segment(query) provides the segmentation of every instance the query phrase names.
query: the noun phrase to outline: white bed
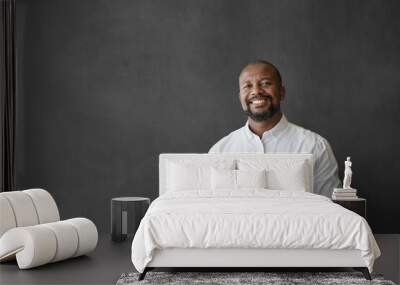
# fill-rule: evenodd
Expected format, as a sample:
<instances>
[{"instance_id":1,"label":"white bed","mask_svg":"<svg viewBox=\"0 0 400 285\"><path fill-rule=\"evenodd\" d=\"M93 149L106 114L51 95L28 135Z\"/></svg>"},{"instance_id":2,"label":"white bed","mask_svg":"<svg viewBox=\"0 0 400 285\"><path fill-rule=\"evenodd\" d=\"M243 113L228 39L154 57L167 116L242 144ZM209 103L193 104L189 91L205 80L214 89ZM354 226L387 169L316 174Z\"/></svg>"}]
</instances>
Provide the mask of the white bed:
<instances>
[{"instance_id":1,"label":"white bed","mask_svg":"<svg viewBox=\"0 0 400 285\"><path fill-rule=\"evenodd\" d=\"M372 271L374 260L381 254L366 220L356 214L334 203L325 197L313 193L313 165L312 154L235 154L161 154L159 164L159 185L160 197L153 202L141 223L132 243L132 261L137 270L142 273L140 280L148 270L157 267L352 267L361 269L367 279ZM246 186L239 189L239 172L235 172L235 188L222 186L229 184L227 173L233 173L231 169L239 169L243 175L247 171L257 172L260 167L267 170L265 177L267 181L266 189L250 187L256 178L241 184ZM212 175L205 171L210 165L215 169L222 169ZM194 176L184 168L197 169ZM178 175L177 169L182 172L182 177Z\"/></svg>"}]
</instances>

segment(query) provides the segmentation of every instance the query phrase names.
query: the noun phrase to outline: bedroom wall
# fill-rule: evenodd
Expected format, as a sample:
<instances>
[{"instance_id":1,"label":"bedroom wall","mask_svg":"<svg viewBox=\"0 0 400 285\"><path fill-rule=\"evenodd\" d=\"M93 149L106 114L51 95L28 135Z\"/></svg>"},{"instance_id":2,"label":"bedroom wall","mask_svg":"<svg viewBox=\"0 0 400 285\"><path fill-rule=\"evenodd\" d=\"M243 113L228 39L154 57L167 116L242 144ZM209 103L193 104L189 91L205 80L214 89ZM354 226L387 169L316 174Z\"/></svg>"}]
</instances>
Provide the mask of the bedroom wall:
<instances>
[{"instance_id":1,"label":"bedroom wall","mask_svg":"<svg viewBox=\"0 0 400 285\"><path fill-rule=\"evenodd\" d=\"M217 140L246 123L237 98L237 75L241 67L250 60L261 58L270 60L280 68L288 93L282 108L290 121L319 133L329 140L339 163L341 178L345 156L352 156L354 174L352 186L359 189L359 195L368 199L368 220L376 233L400 233L398 204L400 199L398 176L400 172L400 136L398 131L400 122L400 36L399 1L182 1L113 1L17 0L18 36L18 108L17 183L19 188L42 187L54 194L64 218L83 216L93 219L101 231L109 231L109 216L110 198L117 196L146 196L155 199L158 189L158 154L170 152L206 152Z\"/></svg>"}]
</instances>

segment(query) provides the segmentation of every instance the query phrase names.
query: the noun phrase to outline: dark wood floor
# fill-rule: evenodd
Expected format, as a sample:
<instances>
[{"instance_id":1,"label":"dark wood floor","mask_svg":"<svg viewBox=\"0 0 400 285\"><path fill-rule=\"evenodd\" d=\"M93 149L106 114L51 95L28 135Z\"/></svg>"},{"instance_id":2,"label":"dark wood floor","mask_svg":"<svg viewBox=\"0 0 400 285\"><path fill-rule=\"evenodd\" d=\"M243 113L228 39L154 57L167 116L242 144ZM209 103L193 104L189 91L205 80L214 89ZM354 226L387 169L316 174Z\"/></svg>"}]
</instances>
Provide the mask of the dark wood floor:
<instances>
[{"instance_id":1,"label":"dark wood floor","mask_svg":"<svg viewBox=\"0 0 400 285\"><path fill-rule=\"evenodd\" d=\"M130 259L130 253L131 239L121 243L115 243L110 240L108 234L102 234L99 238L99 243L97 249L88 256L80 257L28 270L19 270L15 262L4 263L0 265L0 285L17 284L115 284L121 273L135 271ZM393 281L396 283L400 283L400 235L375 235L382 252L382 257L376 261L374 271L378 273L384 274L385 278Z\"/></svg>"}]
</instances>

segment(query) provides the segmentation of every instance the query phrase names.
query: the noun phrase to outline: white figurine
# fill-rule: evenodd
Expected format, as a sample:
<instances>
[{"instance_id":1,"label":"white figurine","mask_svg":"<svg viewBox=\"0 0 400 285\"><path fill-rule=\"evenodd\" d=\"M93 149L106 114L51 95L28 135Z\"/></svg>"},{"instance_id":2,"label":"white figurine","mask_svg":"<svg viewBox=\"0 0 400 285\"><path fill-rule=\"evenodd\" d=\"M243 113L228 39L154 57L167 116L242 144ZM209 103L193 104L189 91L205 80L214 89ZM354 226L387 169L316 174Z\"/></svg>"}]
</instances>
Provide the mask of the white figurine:
<instances>
[{"instance_id":1,"label":"white figurine","mask_svg":"<svg viewBox=\"0 0 400 285\"><path fill-rule=\"evenodd\" d=\"M347 157L347 159L345 162L344 180L343 181L343 189L352 189L350 185L351 185L352 175L352 168L351 170L352 162L350 161L350 157Z\"/></svg>"}]
</instances>

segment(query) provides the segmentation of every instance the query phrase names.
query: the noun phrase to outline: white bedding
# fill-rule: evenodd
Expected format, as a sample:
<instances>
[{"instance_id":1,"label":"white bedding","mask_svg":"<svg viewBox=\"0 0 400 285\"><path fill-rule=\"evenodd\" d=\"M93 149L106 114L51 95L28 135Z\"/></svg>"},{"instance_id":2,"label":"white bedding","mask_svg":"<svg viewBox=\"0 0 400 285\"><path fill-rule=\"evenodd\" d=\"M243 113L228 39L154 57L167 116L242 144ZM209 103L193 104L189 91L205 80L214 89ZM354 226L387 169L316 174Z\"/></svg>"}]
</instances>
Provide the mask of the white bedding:
<instances>
[{"instance_id":1,"label":"white bedding","mask_svg":"<svg viewBox=\"0 0 400 285\"><path fill-rule=\"evenodd\" d=\"M334 203L326 197L305 192L252 189L241 190L237 191L183 191L166 193L154 200L141 222L132 244L132 261L136 269L141 273L152 258L154 249L177 248L243 248L340 249L359 249L371 273L374 261L381 254L367 222L360 216Z\"/></svg>"}]
</instances>

